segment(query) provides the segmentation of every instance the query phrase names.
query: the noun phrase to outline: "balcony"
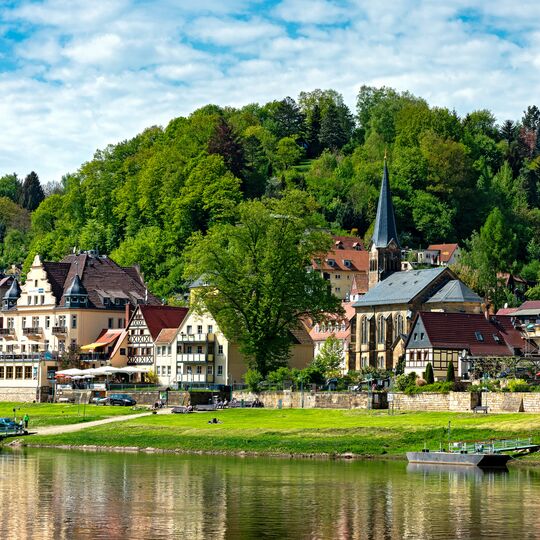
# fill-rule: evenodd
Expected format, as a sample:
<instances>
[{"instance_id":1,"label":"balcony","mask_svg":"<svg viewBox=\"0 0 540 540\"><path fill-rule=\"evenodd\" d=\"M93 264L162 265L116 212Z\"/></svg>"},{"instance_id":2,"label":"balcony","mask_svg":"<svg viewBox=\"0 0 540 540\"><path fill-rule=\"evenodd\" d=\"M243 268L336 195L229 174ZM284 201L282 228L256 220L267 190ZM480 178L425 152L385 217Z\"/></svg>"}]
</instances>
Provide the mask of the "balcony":
<instances>
[{"instance_id":1,"label":"balcony","mask_svg":"<svg viewBox=\"0 0 540 540\"><path fill-rule=\"evenodd\" d=\"M187 342L191 343L198 342L213 342L215 339L215 333L206 333L184 334L183 333L178 336L178 342Z\"/></svg>"},{"instance_id":2,"label":"balcony","mask_svg":"<svg viewBox=\"0 0 540 540\"><path fill-rule=\"evenodd\" d=\"M67 327L65 326L53 326L52 329L52 334L55 335L63 335L67 334Z\"/></svg>"},{"instance_id":3,"label":"balcony","mask_svg":"<svg viewBox=\"0 0 540 540\"><path fill-rule=\"evenodd\" d=\"M3 337L7 339L15 339L16 335L15 330L14 328L0 328L0 337Z\"/></svg>"},{"instance_id":4,"label":"balcony","mask_svg":"<svg viewBox=\"0 0 540 540\"><path fill-rule=\"evenodd\" d=\"M32 326L34 327L29 327L23 328L23 335L28 336L35 336L40 335L43 333L43 329L40 327L35 326L37 327Z\"/></svg>"},{"instance_id":5,"label":"balcony","mask_svg":"<svg viewBox=\"0 0 540 540\"><path fill-rule=\"evenodd\" d=\"M180 362L206 362L207 358L205 353L183 353L177 355L177 361Z\"/></svg>"}]
</instances>

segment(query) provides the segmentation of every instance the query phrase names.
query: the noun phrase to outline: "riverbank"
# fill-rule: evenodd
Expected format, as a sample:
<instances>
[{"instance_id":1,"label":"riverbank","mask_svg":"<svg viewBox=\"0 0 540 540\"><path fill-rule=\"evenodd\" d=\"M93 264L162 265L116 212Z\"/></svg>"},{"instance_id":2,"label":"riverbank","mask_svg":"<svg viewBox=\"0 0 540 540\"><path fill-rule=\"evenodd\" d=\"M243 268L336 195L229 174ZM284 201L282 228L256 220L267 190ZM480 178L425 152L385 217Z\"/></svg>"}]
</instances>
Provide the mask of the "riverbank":
<instances>
[{"instance_id":1,"label":"riverbank","mask_svg":"<svg viewBox=\"0 0 540 540\"><path fill-rule=\"evenodd\" d=\"M126 451L139 451L311 457L376 457L396 458L403 457L406 451L427 447L437 449L448 442L448 425L450 421L451 440L487 440L493 438L533 437L536 442L540 442L540 415L529 414L485 415L413 412L390 415L385 411L313 410L290 409L284 410L233 409L222 411L184 415L163 414L146 416L68 433L52 435L37 435L20 439L17 443L27 446L39 446L90 449L120 449ZM527 462L540 462L540 454L527 457ZM222 422L214 425L207 422L215 416Z\"/></svg>"}]
</instances>

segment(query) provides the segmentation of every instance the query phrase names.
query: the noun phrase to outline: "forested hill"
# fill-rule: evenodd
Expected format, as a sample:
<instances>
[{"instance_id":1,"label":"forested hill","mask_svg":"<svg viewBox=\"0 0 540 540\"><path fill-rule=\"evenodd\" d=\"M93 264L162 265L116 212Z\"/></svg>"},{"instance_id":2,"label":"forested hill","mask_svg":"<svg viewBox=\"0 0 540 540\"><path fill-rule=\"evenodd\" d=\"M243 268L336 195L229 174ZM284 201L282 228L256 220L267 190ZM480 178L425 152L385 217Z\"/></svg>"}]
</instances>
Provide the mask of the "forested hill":
<instances>
[{"instance_id":1,"label":"forested hill","mask_svg":"<svg viewBox=\"0 0 540 540\"><path fill-rule=\"evenodd\" d=\"M355 111L350 111L339 93L330 90L301 93L297 100L287 98L262 105L250 104L238 109L208 105L185 117L174 118L166 128L151 127L130 140L100 150L75 173L64 176L34 211L31 184L24 189L12 174L0 178L1 267L30 260L36 252L53 261L76 249L97 249L124 265L139 264L155 294L167 297L183 287L183 249L192 233L224 220L234 220L238 201L264 196L277 197L286 190L300 188L314 196L331 230L338 232L355 230L368 237L375 213L384 155L386 148L401 245L415 247L433 243L471 240L470 248L478 265L488 263L494 270L517 270L530 279L537 279L540 253L539 169L540 161L540 110L529 106L521 119L508 120L499 125L488 110L473 111L462 118L448 109L432 107L423 99L386 88L361 87Z\"/></svg>"}]
</instances>

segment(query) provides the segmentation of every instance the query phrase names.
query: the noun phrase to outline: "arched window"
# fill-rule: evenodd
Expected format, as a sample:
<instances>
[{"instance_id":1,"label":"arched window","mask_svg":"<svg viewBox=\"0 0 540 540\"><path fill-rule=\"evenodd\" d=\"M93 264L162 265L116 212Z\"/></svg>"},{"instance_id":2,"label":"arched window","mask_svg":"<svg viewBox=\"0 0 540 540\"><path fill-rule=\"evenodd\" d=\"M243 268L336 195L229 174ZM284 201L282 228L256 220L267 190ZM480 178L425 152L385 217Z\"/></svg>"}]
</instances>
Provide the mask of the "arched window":
<instances>
[{"instance_id":1,"label":"arched window","mask_svg":"<svg viewBox=\"0 0 540 540\"><path fill-rule=\"evenodd\" d=\"M396 325L397 331L399 334L403 334L404 332L404 319L402 314L398 314L397 317L397 323Z\"/></svg>"},{"instance_id":2,"label":"arched window","mask_svg":"<svg viewBox=\"0 0 540 540\"><path fill-rule=\"evenodd\" d=\"M385 343L385 320L383 316L384 315L379 315L377 319L377 341L380 345Z\"/></svg>"},{"instance_id":3,"label":"arched window","mask_svg":"<svg viewBox=\"0 0 540 540\"><path fill-rule=\"evenodd\" d=\"M362 317L361 322L361 343L363 344L367 344L368 342L368 321L367 317Z\"/></svg>"}]
</instances>

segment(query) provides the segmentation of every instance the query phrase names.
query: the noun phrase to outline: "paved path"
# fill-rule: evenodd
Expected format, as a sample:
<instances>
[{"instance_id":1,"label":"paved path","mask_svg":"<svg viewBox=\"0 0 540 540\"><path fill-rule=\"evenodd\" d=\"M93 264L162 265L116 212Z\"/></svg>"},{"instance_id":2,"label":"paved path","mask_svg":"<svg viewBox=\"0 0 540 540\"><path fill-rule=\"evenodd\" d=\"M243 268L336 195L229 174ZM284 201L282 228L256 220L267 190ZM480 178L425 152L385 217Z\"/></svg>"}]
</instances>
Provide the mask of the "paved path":
<instances>
[{"instance_id":1,"label":"paved path","mask_svg":"<svg viewBox=\"0 0 540 540\"><path fill-rule=\"evenodd\" d=\"M151 412L143 412L145 413L117 416L89 422L83 422L75 424L71 424L63 425L38 427L34 429L30 428L31 434L44 435L54 435L78 431L89 428L106 424L134 419L150 415L153 413ZM170 412L170 409L163 409L157 412L160 414Z\"/></svg>"}]
</instances>

